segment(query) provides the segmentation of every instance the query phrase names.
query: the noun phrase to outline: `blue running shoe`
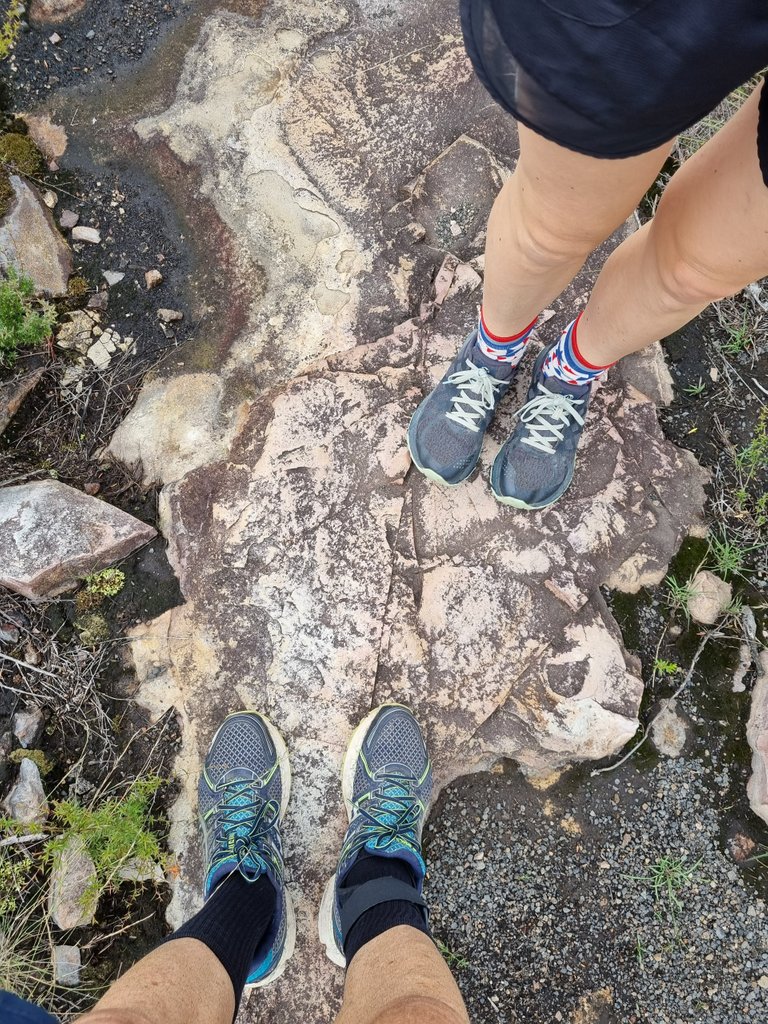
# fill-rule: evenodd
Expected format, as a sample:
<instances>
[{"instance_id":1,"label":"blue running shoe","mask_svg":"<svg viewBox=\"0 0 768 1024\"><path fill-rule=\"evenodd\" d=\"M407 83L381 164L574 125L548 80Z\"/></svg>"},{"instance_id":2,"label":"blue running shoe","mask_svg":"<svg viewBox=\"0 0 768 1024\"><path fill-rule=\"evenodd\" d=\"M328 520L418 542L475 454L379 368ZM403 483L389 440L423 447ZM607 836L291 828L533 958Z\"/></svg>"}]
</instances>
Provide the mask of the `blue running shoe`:
<instances>
[{"instance_id":1,"label":"blue running shoe","mask_svg":"<svg viewBox=\"0 0 768 1024\"><path fill-rule=\"evenodd\" d=\"M448 486L456 486L471 475L479 459L485 434L492 421L499 402L506 393L514 379L516 370L499 362L499 376L494 376L484 367L475 364L470 357L478 332L472 331L441 381L421 403L412 417L407 434L408 449L415 467L429 479Z\"/></svg>"},{"instance_id":2,"label":"blue running shoe","mask_svg":"<svg viewBox=\"0 0 768 1024\"><path fill-rule=\"evenodd\" d=\"M432 794L433 780L431 764L419 724L408 708L395 704L386 704L372 711L354 732L342 766L342 791L350 822L342 848L336 873L326 886L319 914L319 933L329 958L339 966L346 966L338 892L360 853L365 851L376 856L403 859L412 870L420 897L426 870L421 851L421 836Z\"/></svg>"},{"instance_id":3,"label":"blue running shoe","mask_svg":"<svg viewBox=\"0 0 768 1024\"><path fill-rule=\"evenodd\" d=\"M546 347L536 361L526 403L518 410L515 430L496 456L490 478L492 492L499 502L521 509L538 510L553 504L565 493L573 478L577 448L584 426L591 393L591 385L570 385L557 378L546 378L542 372L543 363L550 350Z\"/></svg>"},{"instance_id":4,"label":"blue running shoe","mask_svg":"<svg viewBox=\"0 0 768 1024\"><path fill-rule=\"evenodd\" d=\"M284 867L279 825L285 812L290 794L291 778L287 747L279 732L264 716L254 712L237 712L227 717L214 737L205 760L198 788L199 809L203 833L206 870L204 896L207 900L221 881L236 870L248 881L255 881L263 875L267 876L277 892L276 910L270 928L256 951L246 985L260 987L272 982L281 975L294 950L296 929L293 907L284 883Z\"/></svg>"}]
</instances>

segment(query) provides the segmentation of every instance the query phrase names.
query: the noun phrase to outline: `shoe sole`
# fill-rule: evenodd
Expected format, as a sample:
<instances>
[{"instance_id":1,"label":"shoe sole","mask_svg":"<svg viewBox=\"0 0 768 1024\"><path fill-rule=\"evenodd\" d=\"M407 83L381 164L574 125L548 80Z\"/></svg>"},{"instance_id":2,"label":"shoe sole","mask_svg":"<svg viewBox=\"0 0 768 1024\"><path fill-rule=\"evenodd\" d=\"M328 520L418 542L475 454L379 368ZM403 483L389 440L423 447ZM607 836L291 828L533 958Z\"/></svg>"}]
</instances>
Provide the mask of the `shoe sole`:
<instances>
[{"instance_id":1,"label":"shoe sole","mask_svg":"<svg viewBox=\"0 0 768 1024\"><path fill-rule=\"evenodd\" d=\"M495 489L493 485L493 467L489 479L491 492L496 500L501 504L522 510L533 511L539 511L550 507L557 503L564 495L570 486L574 475L575 467L571 471L568 478L559 493L546 502L538 504L529 504L520 499L499 494Z\"/></svg>"},{"instance_id":2,"label":"shoe sole","mask_svg":"<svg viewBox=\"0 0 768 1024\"><path fill-rule=\"evenodd\" d=\"M357 761L370 725L384 707L406 707L394 701L377 706L362 720L353 733L343 760L341 772L342 794L349 822L352 820L353 804L352 798ZM333 923L333 912L335 897L335 872L325 885L318 916L318 929L320 941L325 947L326 955L333 963L342 968L346 967L346 958L337 945Z\"/></svg>"},{"instance_id":3,"label":"shoe sole","mask_svg":"<svg viewBox=\"0 0 768 1024\"><path fill-rule=\"evenodd\" d=\"M290 894L286 888L285 894L287 923L285 944L280 958L273 969L266 977L255 982L247 983L244 987L244 992L265 987L275 981L283 974L290 959L294 954L297 934L295 912ZM266 727L275 750L282 777L282 792L279 821L282 822L289 803L292 783L292 778L288 748L281 733L265 715L252 711L248 713L259 718ZM244 712L235 712L225 719L211 742L211 747L229 719L242 714Z\"/></svg>"}]
</instances>

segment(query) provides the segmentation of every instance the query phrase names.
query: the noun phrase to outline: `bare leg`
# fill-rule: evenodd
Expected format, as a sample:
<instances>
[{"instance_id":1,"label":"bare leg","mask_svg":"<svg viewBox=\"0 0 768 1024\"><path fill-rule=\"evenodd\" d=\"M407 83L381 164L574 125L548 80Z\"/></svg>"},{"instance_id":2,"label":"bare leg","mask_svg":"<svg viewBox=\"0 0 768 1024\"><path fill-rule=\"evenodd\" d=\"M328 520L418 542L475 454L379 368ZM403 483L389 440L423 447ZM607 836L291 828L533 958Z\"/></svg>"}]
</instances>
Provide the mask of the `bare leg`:
<instances>
[{"instance_id":1,"label":"bare leg","mask_svg":"<svg viewBox=\"0 0 768 1024\"><path fill-rule=\"evenodd\" d=\"M382 933L360 949L350 964L346 979L343 1005L335 1024L468 1024L469 1020L460 992L451 973L434 944L424 933L407 926L399 926Z\"/></svg>"},{"instance_id":2,"label":"bare leg","mask_svg":"<svg viewBox=\"0 0 768 1024\"><path fill-rule=\"evenodd\" d=\"M592 250L609 236L632 212L655 179L670 150L671 143L635 158L613 160L585 157L557 145L519 125L520 155L514 174L504 185L494 204L488 224L483 304L486 322L495 333L511 337L529 324L572 280Z\"/></svg>"},{"instance_id":3,"label":"bare leg","mask_svg":"<svg viewBox=\"0 0 768 1024\"><path fill-rule=\"evenodd\" d=\"M195 939L183 938L164 944L141 960L116 982L91 1011L79 1019L78 1024L231 1024L235 1010L233 985L225 969L211 951L201 942Z\"/></svg>"},{"instance_id":4,"label":"bare leg","mask_svg":"<svg viewBox=\"0 0 768 1024\"><path fill-rule=\"evenodd\" d=\"M661 199L655 218L615 250L606 263L579 324L579 348L586 360L604 366L677 330L712 302L735 292L768 273L768 190L762 178L756 150L759 87L734 117L675 174Z\"/></svg>"}]
</instances>

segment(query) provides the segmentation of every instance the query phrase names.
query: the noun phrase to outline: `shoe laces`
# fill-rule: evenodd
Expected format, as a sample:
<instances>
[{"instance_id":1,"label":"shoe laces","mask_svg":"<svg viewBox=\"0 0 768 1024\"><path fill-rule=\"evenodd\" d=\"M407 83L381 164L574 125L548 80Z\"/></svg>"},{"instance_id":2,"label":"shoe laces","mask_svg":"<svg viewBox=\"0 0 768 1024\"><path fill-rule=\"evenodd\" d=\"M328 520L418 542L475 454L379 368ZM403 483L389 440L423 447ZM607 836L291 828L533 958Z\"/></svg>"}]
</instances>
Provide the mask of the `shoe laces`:
<instances>
[{"instance_id":1,"label":"shoe laces","mask_svg":"<svg viewBox=\"0 0 768 1024\"><path fill-rule=\"evenodd\" d=\"M375 850L384 850L399 841L417 850L418 844L416 832L422 811L421 803L413 791L415 780L409 776L399 776L388 773L387 778L366 795L365 802L358 803L358 814L363 823L355 832L355 838L348 853L352 855L364 847Z\"/></svg>"},{"instance_id":2,"label":"shoe laces","mask_svg":"<svg viewBox=\"0 0 768 1024\"><path fill-rule=\"evenodd\" d=\"M216 786L216 791L224 794L217 811L215 860L236 856L238 870L247 878L252 874L246 861L250 861L263 871L269 866L279 871L280 866L272 851L271 845L262 842L275 828L279 822L280 806L276 800L265 801L255 793L253 780L243 779L234 779Z\"/></svg>"},{"instance_id":3,"label":"shoe laces","mask_svg":"<svg viewBox=\"0 0 768 1024\"><path fill-rule=\"evenodd\" d=\"M480 422L487 412L494 408L498 396L497 392L503 382L495 379L484 367L476 366L468 357L465 362L467 369L457 371L447 378L445 383L453 385L459 393L452 398L453 410L445 414L447 418L473 432L477 432L481 429Z\"/></svg>"},{"instance_id":4,"label":"shoe laces","mask_svg":"<svg viewBox=\"0 0 768 1024\"><path fill-rule=\"evenodd\" d=\"M567 395L551 392L538 382L539 395L525 404L518 412L518 418L524 425L528 435L521 438L522 442L546 454L555 454L557 443L563 440L564 430L572 421L583 427L585 417L578 411L578 407L584 405L584 399L576 399Z\"/></svg>"}]
</instances>

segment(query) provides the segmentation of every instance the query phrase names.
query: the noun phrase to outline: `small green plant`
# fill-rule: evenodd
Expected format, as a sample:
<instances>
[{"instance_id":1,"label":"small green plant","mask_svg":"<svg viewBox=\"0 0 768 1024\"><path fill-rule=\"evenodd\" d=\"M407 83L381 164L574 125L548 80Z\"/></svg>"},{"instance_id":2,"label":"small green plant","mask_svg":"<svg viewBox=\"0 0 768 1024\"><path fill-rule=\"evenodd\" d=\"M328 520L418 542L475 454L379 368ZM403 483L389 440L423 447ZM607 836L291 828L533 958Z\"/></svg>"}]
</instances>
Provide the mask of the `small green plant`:
<instances>
[{"instance_id":1,"label":"small green plant","mask_svg":"<svg viewBox=\"0 0 768 1024\"><path fill-rule=\"evenodd\" d=\"M700 377L697 384L687 386L683 389L683 393L690 397L698 397L705 391L706 385Z\"/></svg>"},{"instance_id":2,"label":"small green plant","mask_svg":"<svg viewBox=\"0 0 768 1024\"><path fill-rule=\"evenodd\" d=\"M667 602L669 607L674 611L681 610L685 615L687 620L690 618L689 607L691 600L697 595L690 580L682 583L677 580L676 577L670 574L666 577L665 582L667 589Z\"/></svg>"},{"instance_id":3,"label":"small green plant","mask_svg":"<svg viewBox=\"0 0 768 1024\"><path fill-rule=\"evenodd\" d=\"M14 913L18 908L20 898L25 884L29 876L29 870L25 861L13 859L10 854L0 849L0 918L6 915Z\"/></svg>"},{"instance_id":4,"label":"small green plant","mask_svg":"<svg viewBox=\"0 0 768 1024\"><path fill-rule=\"evenodd\" d=\"M7 12L0 22L0 62L8 57L13 49L21 31L21 17L22 9L16 4L16 0L10 0L10 6Z\"/></svg>"},{"instance_id":5,"label":"small green plant","mask_svg":"<svg viewBox=\"0 0 768 1024\"><path fill-rule=\"evenodd\" d=\"M95 863L96 875L92 888L84 896L88 900L113 885L120 869L132 858L165 866L165 859L158 836L152 831L152 816L153 798L163 781L155 776L135 781L124 796L109 798L95 807L85 807L72 800L60 801L54 805L52 818L63 830L46 844L46 857L50 859L59 857L70 839L78 837Z\"/></svg>"},{"instance_id":6,"label":"small green plant","mask_svg":"<svg viewBox=\"0 0 768 1024\"><path fill-rule=\"evenodd\" d=\"M721 345L723 353L728 356L735 356L746 350L754 340L754 326L750 321L748 313L745 309L737 319L728 319L720 318L720 322L727 336L727 340Z\"/></svg>"},{"instance_id":7,"label":"small green plant","mask_svg":"<svg viewBox=\"0 0 768 1024\"><path fill-rule=\"evenodd\" d=\"M636 947L635 952L637 961L640 968L642 969L647 950L643 944L639 933L636 934Z\"/></svg>"},{"instance_id":8,"label":"small green plant","mask_svg":"<svg viewBox=\"0 0 768 1024\"><path fill-rule=\"evenodd\" d=\"M100 600L113 597L120 593L125 584L125 573L117 568L104 568L85 577L85 593Z\"/></svg>"},{"instance_id":9,"label":"small green plant","mask_svg":"<svg viewBox=\"0 0 768 1024\"><path fill-rule=\"evenodd\" d=\"M763 406L758 416L754 434L749 444L736 454L736 464L738 468L747 474L747 478L750 479L760 472L768 469L768 406Z\"/></svg>"},{"instance_id":10,"label":"small green plant","mask_svg":"<svg viewBox=\"0 0 768 1024\"><path fill-rule=\"evenodd\" d=\"M78 631L81 642L87 647L96 647L110 639L110 629L109 624L103 616L96 612L80 615L74 624Z\"/></svg>"},{"instance_id":11,"label":"small green plant","mask_svg":"<svg viewBox=\"0 0 768 1024\"><path fill-rule=\"evenodd\" d=\"M724 532L721 537L711 536L709 540L708 552L707 556L710 568L721 576L726 577L743 574L745 566L746 555L755 547L749 548L745 547L730 539Z\"/></svg>"},{"instance_id":12,"label":"small green plant","mask_svg":"<svg viewBox=\"0 0 768 1024\"><path fill-rule=\"evenodd\" d=\"M444 942L436 939L436 944L439 951L449 966L453 968L463 969L468 967L469 963L465 958L451 950Z\"/></svg>"},{"instance_id":13,"label":"small green plant","mask_svg":"<svg viewBox=\"0 0 768 1024\"><path fill-rule=\"evenodd\" d=\"M656 906L656 917L662 917L665 911L674 923L684 904L679 894L692 881L701 862L701 859L690 865L686 864L685 855L679 857L668 855L660 857L650 866L648 874L643 876L628 876L634 880L646 883L651 886Z\"/></svg>"},{"instance_id":14,"label":"small green plant","mask_svg":"<svg viewBox=\"0 0 768 1024\"><path fill-rule=\"evenodd\" d=\"M673 676L680 672L680 666L673 662L670 662L656 657L653 667L654 674L661 676Z\"/></svg>"},{"instance_id":15,"label":"small green plant","mask_svg":"<svg viewBox=\"0 0 768 1024\"><path fill-rule=\"evenodd\" d=\"M38 347L49 337L56 320L55 310L48 302L34 300L34 283L27 277L19 274L11 267L5 278L0 280L0 366L12 366L15 362L20 349Z\"/></svg>"}]
</instances>

